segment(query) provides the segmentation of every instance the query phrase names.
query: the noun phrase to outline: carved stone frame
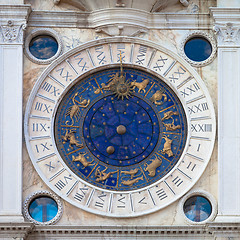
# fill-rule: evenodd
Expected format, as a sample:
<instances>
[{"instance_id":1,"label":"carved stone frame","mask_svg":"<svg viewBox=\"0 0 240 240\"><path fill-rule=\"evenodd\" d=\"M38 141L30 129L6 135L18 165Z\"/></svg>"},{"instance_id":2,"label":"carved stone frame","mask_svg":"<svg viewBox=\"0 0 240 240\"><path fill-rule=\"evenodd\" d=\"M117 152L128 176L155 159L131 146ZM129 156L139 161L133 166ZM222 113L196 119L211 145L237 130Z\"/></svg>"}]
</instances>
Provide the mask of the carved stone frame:
<instances>
[{"instance_id":1,"label":"carved stone frame","mask_svg":"<svg viewBox=\"0 0 240 240\"><path fill-rule=\"evenodd\" d=\"M39 64L49 64L55 59L59 57L59 56L62 52L63 44L60 36L55 30L46 28L37 28L30 32L26 38L24 48L26 56L33 62ZM32 54L29 49L29 45L31 41L34 37L38 36L40 35L48 35L52 37L57 41L58 45L58 49L55 55L48 59L42 60L43 59L39 59L32 55Z\"/></svg>"},{"instance_id":2,"label":"carved stone frame","mask_svg":"<svg viewBox=\"0 0 240 240\"><path fill-rule=\"evenodd\" d=\"M181 44L180 45L180 53L183 58L194 67L202 67L207 65L213 61L216 56L217 48L217 44L213 34L210 34L203 31L190 31L182 40ZM184 49L184 47L187 41L194 37L202 37L209 41L212 47L212 52L211 54L206 60L198 62L190 59L186 56Z\"/></svg>"},{"instance_id":3,"label":"carved stone frame","mask_svg":"<svg viewBox=\"0 0 240 240\"><path fill-rule=\"evenodd\" d=\"M24 202L23 207L23 214L26 219L35 224L40 225L48 225L53 224L60 220L61 217L63 213L63 206L62 202L58 196L48 191L47 191L41 190L43 191L39 191L35 192L28 196ZM52 198L56 202L58 207L58 211L56 215L52 220L45 222L39 222L32 218L29 213L29 206L30 204L35 198L40 197L45 197L43 196Z\"/></svg>"},{"instance_id":4,"label":"carved stone frame","mask_svg":"<svg viewBox=\"0 0 240 240\"><path fill-rule=\"evenodd\" d=\"M179 203L179 211L181 215L184 219L187 224L194 225L202 225L208 222L210 222L216 217L217 211L217 202L213 196L209 193L203 190L197 189L198 190L193 190L191 191L182 198ZM195 197L193 196L201 196L206 198L211 204L212 208L212 212L210 216L205 220L200 222L196 222L192 221L188 218L186 216L184 212L184 205L187 200L191 197Z\"/></svg>"}]
</instances>

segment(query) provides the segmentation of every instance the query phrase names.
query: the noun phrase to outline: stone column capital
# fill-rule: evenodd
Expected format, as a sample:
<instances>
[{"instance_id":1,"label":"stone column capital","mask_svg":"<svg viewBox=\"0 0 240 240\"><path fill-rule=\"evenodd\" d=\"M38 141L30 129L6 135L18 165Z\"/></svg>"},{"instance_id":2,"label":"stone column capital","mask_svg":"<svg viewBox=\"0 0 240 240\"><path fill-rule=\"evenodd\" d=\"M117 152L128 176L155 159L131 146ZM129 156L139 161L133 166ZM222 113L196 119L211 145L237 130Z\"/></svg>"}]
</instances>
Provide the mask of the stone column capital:
<instances>
[{"instance_id":1,"label":"stone column capital","mask_svg":"<svg viewBox=\"0 0 240 240\"><path fill-rule=\"evenodd\" d=\"M210 10L212 17L214 21L214 25L213 29L217 37L218 43L218 47L240 47L240 33L239 28L240 30L240 23L239 25L240 19L240 8L222 8L216 7L218 8L213 7L215 8L210 8Z\"/></svg>"},{"instance_id":2,"label":"stone column capital","mask_svg":"<svg viewBox=\"0 0 240 240\"><path fill-rule=\"evenodd\" d=\"M218 24L214 25L213 29L217 37L218 46L221 47L221 46L224 47L224 46L233 47L240 46L240 26L239 24L237 25L231 22L227 22L226 24Z\"/></svg>"},{"instance_id":3,"label":"stone column capital","mask_svg":"<svg viewBox=\"0 0 240 240\"><path fill-rule=\"evenodd\" d=\"M23 31L26 29L27 25L28 18L30 14L31 10L31 6L29 5L0 5L0 44L23 44Z\"/></svg>"}]
</instances>

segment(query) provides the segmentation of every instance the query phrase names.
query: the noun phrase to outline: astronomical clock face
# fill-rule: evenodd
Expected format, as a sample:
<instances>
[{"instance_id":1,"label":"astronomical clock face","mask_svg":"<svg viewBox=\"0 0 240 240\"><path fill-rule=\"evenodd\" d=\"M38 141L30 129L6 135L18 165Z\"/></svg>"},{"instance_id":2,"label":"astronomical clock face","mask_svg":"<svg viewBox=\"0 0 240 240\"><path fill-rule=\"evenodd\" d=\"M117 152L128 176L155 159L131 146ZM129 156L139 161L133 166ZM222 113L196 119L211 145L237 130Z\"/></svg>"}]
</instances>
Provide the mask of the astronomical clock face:
<instances>
[{"instance_id":1,"label":"astronomical clock face","mask_svg":"<svg viewBox=\"0 0 240 240\"><path fill-rule=\"evenodd\" d=\"M34 87L28 103L25 119L25 134L28 150L32 161L39 174L50 188L63 198L78 207L97 214L116 217L126 217L142 215L161 209L176 200L189 190L196 182L206 167L212 152L215 135L215 119L212 103L208 93L199 76L177 56L166 50L152 43L128 38L111 38L107 40L94 41L81 46L65 54L47 68Z\"/></svg>"}]
</instances>

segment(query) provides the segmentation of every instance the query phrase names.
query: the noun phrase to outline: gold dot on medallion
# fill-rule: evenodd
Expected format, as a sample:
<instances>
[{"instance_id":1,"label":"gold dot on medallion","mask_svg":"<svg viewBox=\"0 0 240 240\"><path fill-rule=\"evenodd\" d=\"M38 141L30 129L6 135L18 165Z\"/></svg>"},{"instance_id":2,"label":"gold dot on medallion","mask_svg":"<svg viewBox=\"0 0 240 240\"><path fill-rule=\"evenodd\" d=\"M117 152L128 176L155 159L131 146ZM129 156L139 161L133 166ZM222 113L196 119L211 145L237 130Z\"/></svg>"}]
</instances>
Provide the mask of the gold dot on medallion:
<instances>
[{"instance_id":1,"label":"gold dot on medallion","mask_svg":"<svg viewBox=\"0 0 240 240\"><path fill-rule=\"evenodd\" d=\"M148 121L151 122L151 120Z\"/></svg>"},{"instance_id":2,"label":"gold dot on medallion","mask_svg":"<svg viewBox=\"0 0 240 240\"><path fill-rule=\"evenodd\" d=\"M105 114L102 114L102 116L105 116Z\"/></svg>"},{"instance_id":3,"label":"gold dot on medallion","mask_svg":"<svg viewBox=\"0 0 240 240\"><path fill-rule=\"evenodd\" d=\"M156 125L155 121L153 124L154 125Z\"/></svg>"},{"instance_id":4,"label":"gold dot on medallion","mask_svg":"<svg viewBox=\"0 0 240 240\"><path fill-rule=\"evenodd\" d=\"M118 110L115 112L119 112L119 110Z\"/></svg>"},{"instance_id":5,"label":"gold dot on medallion","mask_svg":"<svg viewBox=\"0 0 240 240\"><path fill-rule=\"evenodd\" d=\"M127 148L129 147L125 147L125 150L129 149Z\"/></svg>"},{"instance_id":6,"label":"gold dot on medallion","mask_svg":"<svg viewBox=\"0 0 240 240\"><path fill-rule=\"evenodd\" d=\"M99 144L96 145L99 147Z\"/></svg>"},{"instance_id":7,"label":"gold dot on medallion","mask_svg":"<svg viewBox=\"0 0 240 240\"><path fill-rule=\"evenodd\" d=\"M135 150L134 152L133 150L133 154L136 154Z\"/></svg>"},{"instance_id":8,"label":"gold dot on medallion","mask_svg":"<svg viewBox=\"0 0 240 240\"><path fill-rule=\"evenodd\" d=\"M98 159L100 156L101 155L97 155Z\"/></svg>"},{"instance_id":9,"label":"gold dot on medallion","mask_svg":"<svg viewBox=\"0 0 240 240\"><path fill-rule=\"evenodd\" d=\"M108 146L106 150L108 154L113 154L115 150L116 149L112 146Z\"/></svg>"},{"instance_id":10,"label":"gold dot on medallion","mask_svg":"<svg viewBox=\"0 0 240 240\"><path fill-rule=\"evenodd\" d=\"M139 101L136 102L139 103Z\"/></svg>"},{"instance_id":11,"label":"gold dot on medallion","mask_svg":"<svg viewBox=\"0 0 240 240\"><path fill-rule=\"evenodd\" d=\"M113 181L112 179L112 183L115 183L114 179Z\"/></svg>"},{"instance_id":12,"label":"gold dot on medallion","mask_svg":"<svg viewBox=\"0 0 240 240\"><path fill-rule=\"evenodd\" d=\"M154 143L150 143L151 147L153 144Z\"/></svg>"},{"instance_id":13,"label":"gold dot on medallion","mask_svg":"<svg viewBox=\"0 0 240 240\"><path fill-rule=\"evenodd\" d=\"M129 105L127 102L126 106L128 107Z\"/></svg>"},{"instance_id":14,"label":"gold dot on medallion","mask_svg":"<svg viewBox=\"0 0 240 240\"><path fill-rule=\"evenodd\" d=\"M147 107L146 109L148 110L150 108Z\"/></svg>"},{"instance_id":15,"label":"gold dot on medallion","mask_svg":"<svg viewBox=\"0 0 240 240\"><path fill-rule=\"evenodd\" d=\"M138 138L135 139L138 140Z\"/></svg>"},{"instance_id":16,"label":"gold dot on medallion","mask_svg":"<svg viewBox=\"0 0 240 240\"><path fill-rule=\"evenodd\" d=\"M153 134L155 134L155 131L153 131Z\"/></svg>"},{"instance_id":17,"label":"gold dot on medallion","mask_svg":"<svg viewBox=\"0 0 240 240\"><path fill-rule=\"evenodd\" d=\"M145 113L143 113L143 116L145 116Z\"/></svg>"},{"instance_id":18,"label":"gold dot on medallion","mask_svg":"<svg viewBox=\"0 0 240 240\"><path fill-rule=\"evenodd\" d=\"M144 158L145 158L145 155L141 156Z\"/></svg>"},{"instance_id":19,"label":"gold dot on medallion","mask_svg":"<svg viewBox=\"0 0 240 240\"><path fill-rule=\"evenodd\" d=\"M112 100L114 100L113 96L111 99Z\"/></svg>"},{"instance_id":20,"label":"gold dot on medallion","mask_svg":"<svg viewBox=\"0 0 240 240\"><path fill-rule=\"evenodd\" d=\"M119 161L119 163L122 163L122 161Z\"/></svg>"},{"instance_id":21,"label":"gold dot on medallion","mask_svg":"<svg viewBox=\"0 0 240 240\"><path fill-rule=\"evenodd\" d=\"M103 110L103 107L101 107L101 110Z\"/></svg>"},{"instance_id":22,"label":"gold dot on medallion","mask_svg":"<svg viewBox=\"0 0 240 240\"><path fill-rule=\"evenodd\" d=\"M146 147L142 147L143 151L145 148Z\"/></svg>"},{"instance_id":23,"label":"gold dot on medallion","mask_svg":"<svg viewBox=\"0 0 240 240\"><path fill-rule=\"evenodd\" d=\"M147 137L147 139L150 139L150 137Z\"/></svg>"},{"instance_id":24,"label":"gold dot on medallion","mask_svg":"<svg viewBox=\"0 0 240 240\"><path fill-rule=\"evenodd\" d=\"M130 157L126 156L124 157L127 159Z\"/></svg>"},{"instance_id":25,"label":"gold dot on medallion","mask_svg":"<svg viewBox=\"0 0 240 240\"><path fill-rule=\"evenodd\" d=\"M89 171L85 170L86 173Z\"/></svg>"},{"instance_id":26,"label":"gold dot on medallion","mask_svg":"<svg viewBox=\"0 0 240 240\"><path fill-rule=\"evenodd\" d=\"M132 146L135 147L135 145Z\"/></svg>"},{"instance_id":27,"label":"gold dot on medallion","mask_svg":"<svg viewBox=\"0 0 240 240\"><path fill-rule=\"evenodd\" d=\"M136 111L135 114L138 114Z\"/></svg>"},{"instance_id":28,"label":"gold dot on medallion","mask_svg":"<svg viewBox=\"0 0 240 240\"><path fill-rule=\"evenodd\" d=\"M77 164L78 168L80 165L81 164Z\"/></svg>"},{"instance_id":29,"label":"gold dot on medallion","mask_svg":"<svg viewBox=\"0 0 240 240\"><path fill-rule=\"evenodd\" d=\"M95 120L95 117L92 118Z\"/></svg>"},{"instance_id":30,"label":"gold dot on medallion","mask_svg":"<svg viewBox=\"0 0 240 240\"><path fill-rule=\"evenodd\" d=\"M141 123L141 121L140 121L137 123Z\"/></svg>"},{"instance_id":31,"label":"gold dot on medallion","mask_svg":"<svg viewBox=\"0 0 240 240\"><path fill-rule=\"evenodd\" d=\"M108 99L104 98L105 101Z\"/></svg>"},{"instance_id":32,"label":"gold dot on medallion","mask_svg":"<svg viewBox=\"0 0 240 240\"><path fill-rule=\"evenodd\" d=\"M102 133L102 130L100 130L100 133Z\"/></svg>"},{"instance_id":33,"label":"gold dot on medallion","mask_svg":"<svg viewBox=\"0 0 240 240\"><path fill-rule=\"evenodd\" d=\"M103 125L106 125L106 122L103 122Z\"/></svg>"},{"instance_id":34,"label":"gold dot on medallion","mask_svg":"<svg viewBox=\"0 0 240 240\"><path fill-rule=\"evenodd\" d=\"M130 164L130 161L128 161L128 164Z\"/></svg>"},{"instance_id":35,"label":"gold dot on medallion","mask_svg":"<svg viewBox=\"0 0 240 240\"><path fill-rule=\"evenodd\" d=\"M96 111L95 107L94 109L93 107L93 111Z\"/></svg>"},{"instance_id":36,"label":"gold dot on medallion","mask_svg":"<svg viewBox=\"0 0 240 240\"><path fill-rule=\"evenodd\" d=\"M107 140L104 141L107 142Z\"/></svg>"},{"instance_id":37,"label":"gold dot on medallion","mask_svg":"<svg viewBox=\"0 0 240 240\"><path fill-rule=\"evenodd\" d=\"M86 137L89 138L89 136Z\"/></svg>"},{"instance_id":38,"label":"gold dot on medallion","mask_svg":"<svg viewBox=\"0 0 240 240\"><path fill-rule=\"evenodd\" d=\"M113 108L109 108L109 111L113 110L111 109Z\"/></svg>"},{"instance_id":39,"label":"gold dot on medallion","mask_svg":"<svg viewBox=\"0 0 240 240\"><path fill-rule=\"evenodd\" d=\"M126 112L123 113L126 114Z\"/></svg>"},{"instance_id":40,"label":"gold dot on medallion","mask_svg":"<svg viewBox=\"0 0 240 240\"><path fill-rule=\"evenodd\" d=\"M95 125L91 126L94 128L95 128Z\"/></svg>"}]
</instances>

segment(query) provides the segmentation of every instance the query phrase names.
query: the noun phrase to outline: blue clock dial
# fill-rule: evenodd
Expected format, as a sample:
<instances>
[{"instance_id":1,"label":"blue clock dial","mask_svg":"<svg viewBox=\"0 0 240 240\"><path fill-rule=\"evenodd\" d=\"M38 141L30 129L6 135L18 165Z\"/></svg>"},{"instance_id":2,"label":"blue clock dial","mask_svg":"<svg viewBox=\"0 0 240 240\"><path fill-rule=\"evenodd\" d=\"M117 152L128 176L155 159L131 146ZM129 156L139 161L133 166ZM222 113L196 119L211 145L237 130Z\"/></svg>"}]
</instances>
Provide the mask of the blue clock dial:
<instances>
[{"instance_id":1,"label":"blue clock dial","mask_svg":"<svg viewBox=\"0 0 240 240\"><path fill-rule=\"evenodd\" d=\"M184 110L179 99L171 88L160 79L148 73L136 69L126 68L122 71L115 68L95 73L77 82L64 96L58 107L55 119L55 139L58 150L62 158L71 170L79 177L95 186L105 189L119 191L127 191L145 187L161 179L177 164L183 152L186 143L187 131L187 122Z\"/></svg>"}]
</instances>

